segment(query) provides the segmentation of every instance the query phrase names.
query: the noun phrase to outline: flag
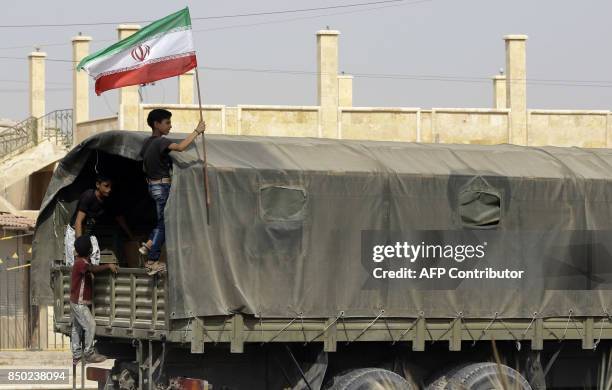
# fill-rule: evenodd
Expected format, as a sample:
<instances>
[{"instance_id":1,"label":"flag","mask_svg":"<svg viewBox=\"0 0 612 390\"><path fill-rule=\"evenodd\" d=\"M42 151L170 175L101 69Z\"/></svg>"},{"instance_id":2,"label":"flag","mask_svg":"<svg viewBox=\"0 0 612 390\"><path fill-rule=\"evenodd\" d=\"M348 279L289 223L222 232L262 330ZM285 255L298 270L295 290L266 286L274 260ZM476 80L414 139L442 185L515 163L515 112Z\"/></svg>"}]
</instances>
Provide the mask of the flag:
<instances>
[{"instance_id":1,"label":"flag","mask_svg":"<svg viewBox=\"0 0 612 390\"><path fill-rule=\"evenodd\" d=\"M191 28L191 22L188 7L182 10L149 24L134 34L108 47L86 57L78 64L77 70L83 69L95 79L95 90L97 95L108 90L126 86L143 84L170 77L180 75L196 67L197 63Z\"/></svg>"}]
</instances>

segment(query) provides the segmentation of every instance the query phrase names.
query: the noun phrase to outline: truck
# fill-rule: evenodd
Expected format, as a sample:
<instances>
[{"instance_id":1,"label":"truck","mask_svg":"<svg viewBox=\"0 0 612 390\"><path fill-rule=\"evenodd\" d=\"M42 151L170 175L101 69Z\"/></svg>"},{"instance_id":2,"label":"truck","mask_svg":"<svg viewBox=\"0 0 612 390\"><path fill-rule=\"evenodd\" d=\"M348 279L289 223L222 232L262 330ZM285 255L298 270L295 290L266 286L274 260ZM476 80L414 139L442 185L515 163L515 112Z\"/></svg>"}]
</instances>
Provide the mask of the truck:
<instances>
[{"instance_id":1,"label":"truck","mask_svg":"<svg viewBox=\"0 0 612 390\"><path fill-rule=\"evenodd\" d=\"M173 163L171 192L165 211L167 272L151 276L138 266L118 230L109 224L101 237L102 261L119 263L119 272L95 277L93 306L98 351L115 360L112 370L88 367L88 376L98 381L100 389L378 389L600 388L608 382L611 325L612 249L612 150L506 145L460 145L303 138L206 135L205 151L199 143L182 153L170 152ZM92 186L97 172L113 178L113 195L122 203L128 223L144 234L156 220L138 154L147 133L110 130L93 136L78 144L59 164L52 177L37 222L32 263L33 295L38 304L53 304L55 330L70 335L70 268L63 263L63 234L81 192Z\"/></svg>"}]
</instances>

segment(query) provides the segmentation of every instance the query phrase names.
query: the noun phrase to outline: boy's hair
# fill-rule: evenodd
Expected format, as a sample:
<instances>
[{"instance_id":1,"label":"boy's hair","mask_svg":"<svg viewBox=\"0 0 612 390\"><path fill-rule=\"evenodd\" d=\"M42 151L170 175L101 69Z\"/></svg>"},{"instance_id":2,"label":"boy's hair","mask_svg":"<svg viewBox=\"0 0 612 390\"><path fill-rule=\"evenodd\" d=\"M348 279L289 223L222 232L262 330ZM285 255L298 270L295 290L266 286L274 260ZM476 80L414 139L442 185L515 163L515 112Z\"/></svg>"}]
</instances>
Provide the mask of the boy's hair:
<instances>
[{"instance_id":1,"label":"boy's hair","mask_svg":"<svg viewBox=\"0 0 612 390\"><path fill-rule=\"evenodd\" d=\"M96 184L104 182L112 182L112 179L109 177L103 174L98 174L96 177Z\"/></svg>"},{"instance_id":2,"label":"boy's hair","mask_svg":"<svg viewBox=\"0 0 612 390\"><path fill-rule=\"evenodd\" d=\"M89 257L92 251L92 248L91 239L89 235L82 235L75 240L75 244L74 244L76 252L79 257Z\"/></svg>"},{"instance_id":3,"label":"boy's hair","mask_svg":"<svg viewBox=\"0 0 612 390\"><path fill-rule=\"evenodd\" d=\"M169 111L164 109L154 109L148 114L147 119L147 123L152 130L154 130L154 122L160 122L164 120L165 119L170 119L172 115L173 114Z\"/></svg>"}]
</instances>

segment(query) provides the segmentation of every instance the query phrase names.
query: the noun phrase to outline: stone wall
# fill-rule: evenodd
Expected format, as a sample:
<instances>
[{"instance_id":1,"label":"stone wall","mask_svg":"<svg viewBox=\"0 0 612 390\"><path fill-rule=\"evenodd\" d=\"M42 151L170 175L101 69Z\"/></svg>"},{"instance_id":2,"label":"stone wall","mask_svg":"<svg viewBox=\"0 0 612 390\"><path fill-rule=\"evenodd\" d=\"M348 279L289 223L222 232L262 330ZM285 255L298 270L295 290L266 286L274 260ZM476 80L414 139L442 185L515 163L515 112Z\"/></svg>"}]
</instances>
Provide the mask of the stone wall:
<instances>
[{"instance_id":1,"label":"stone wall","mask_svg":"<svg viewBox=\"0 0 612 390\"><path fill-rule=\"evenodd\" d=\"M114 130L118 130L119 128L118 117L114 116L113 117L109 117L92 120L81 122L76 125L75 144L77 144L92 135L103 131Z\"/></svg>"},{"instance_id":2,"label":"stone wall","mask_svg":"<svg viewBox=\"0 0 612 390\"><path fill-rule=\"evenodd\" d=\"M339 107L337 129L333 138L434 143L502 144L511 142L510 109L496 109L434 108L430 109L393 107ZM305 137L320 137L322 125L319 106L277 106L243 105L236 107L216 106L204 106L203 113L210 134ZM545 146L612 147L612 112L603 110L597 111L565 110L527 110L527 146ZM139 115L140 119L138 131L150 131L145 122L147 114L154 108L166 108L172 112L173 133L187 133L193 130L199 120L199 111L197 105L168 104L164 105L148 104L141 106ZM118 129L117 117L113 117L79 123L77 127L77 142L96 132Z\"/></svg>"},{"instance_id":3,"label":"stone wall","mask_svg":"<svg viewBox=\"0 0 612 390\"><path fill-rule=\"evenodd\" d=\"M565 111L537 110L530 110L528 117L528 144L533 145L573 146L593 148L612 147L612 120L610 111L581 111L569 110Z\"/></svg>"}]
</instances>

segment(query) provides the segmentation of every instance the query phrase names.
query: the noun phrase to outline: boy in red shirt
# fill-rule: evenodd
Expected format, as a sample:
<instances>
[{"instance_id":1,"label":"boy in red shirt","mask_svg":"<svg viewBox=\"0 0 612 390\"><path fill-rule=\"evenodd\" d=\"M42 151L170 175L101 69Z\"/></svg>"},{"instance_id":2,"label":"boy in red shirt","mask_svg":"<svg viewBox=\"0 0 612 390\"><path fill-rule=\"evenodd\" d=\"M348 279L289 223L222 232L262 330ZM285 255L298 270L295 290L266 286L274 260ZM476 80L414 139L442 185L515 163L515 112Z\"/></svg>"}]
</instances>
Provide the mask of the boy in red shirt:
<instances>
[{"instance_id":1,"label":"boy in red shirt","mask_svg":"<svg viewBox=\"0 0 612 390\"><path fill-rule=\"evenodd\" d=\"M75 247L76 257L71 274L71 281L70 302L72 322L71 339L71 347L73 358L73 365L83 358L86 363L98 363L106 360L106 357L95 352L93 347L96 323L89 306L92 304L92 289L93 273L102 272L108 270L117 274L118 267L114 264L92 265L89 258L92 251L91 238L87 235L82 235L75 240ZM81 343L81 336L84 332L85 349L82 352Z\"/></svg>"}]
</instances>

